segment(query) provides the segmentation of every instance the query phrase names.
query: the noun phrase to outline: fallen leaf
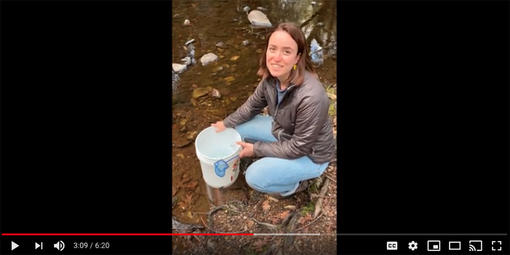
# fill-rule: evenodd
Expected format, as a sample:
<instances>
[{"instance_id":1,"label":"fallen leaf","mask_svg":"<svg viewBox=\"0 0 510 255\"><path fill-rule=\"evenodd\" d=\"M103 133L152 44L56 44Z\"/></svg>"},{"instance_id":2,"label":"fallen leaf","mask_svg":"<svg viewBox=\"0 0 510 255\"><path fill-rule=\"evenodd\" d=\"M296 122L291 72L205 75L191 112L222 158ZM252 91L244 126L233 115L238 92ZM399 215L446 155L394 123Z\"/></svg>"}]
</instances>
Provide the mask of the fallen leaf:
<instances>
[{"instance_id":1,"label":"fallen leaf","mask_svg":"<svg viewBox=\"0 0 510 255\"><path fill-rule=\"evenodd\" d=\"M269 200L265 200L262 205L262 208L264 212L267 212L271 207L269 203Z\"/></svg>"},{"instance_id":2,"label":"fallen leaf","mask_svg":"<svg viewBox=\"0 0 510 255\"><path fill-rule=\"evenodd\" d=\"M284 219L288 216L290 211L285 211L279 214L279 218L283 220Z\"/></svg>"},{"instance_id":3,"label":"fallen leaf","mask_svg":"<svg viewBox=\"0 0 510 255\"><path fill-rule=\"evenodd\" d=\"M247 223L247 227L250 228L254 225L254 221L250 220L248 220Z\"/></svg>"},{"instance_id":4,"label":"fallen leaf","mask_svg":"<svg viewBox=\"0 0 510 255\"><path fill-rule=\"evenodd\" d=\"M224 80L228 82L234 81L235 79L235 77L233 76L227 76L229 77L225 77Z\"/></svg>"},{"instance_id":5,"label":"fallen leaf","mask_svg":"<svg viewBox=\"0 0 510 255\"><path fill-rule=\"evenodd\" d=\"M198 185L198 181L194 180L196 181L192 181L187 184L183 185L183 187L189 189L193 189Z\"/></svg>"}]
</instances>

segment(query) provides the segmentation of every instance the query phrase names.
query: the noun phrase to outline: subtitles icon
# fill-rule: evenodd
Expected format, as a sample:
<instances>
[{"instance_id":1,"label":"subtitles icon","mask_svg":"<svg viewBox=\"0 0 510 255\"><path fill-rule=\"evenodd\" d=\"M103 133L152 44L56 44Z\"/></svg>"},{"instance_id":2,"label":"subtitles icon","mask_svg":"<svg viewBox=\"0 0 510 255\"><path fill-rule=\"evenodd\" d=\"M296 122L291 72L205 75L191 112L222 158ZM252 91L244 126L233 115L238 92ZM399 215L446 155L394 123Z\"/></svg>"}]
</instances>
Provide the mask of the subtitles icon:
<instances>
[{"instance_id":1,"label":"subtitles icon","mask_svg":"<svg viewBox=\"0 0 510 255\"><path fill-rule=\"evenodd\" d=\"M389 250L398 250L398 242L394 241L388 241L386 245L386 249Z\"/></svg>"},{"instance_id":2,"label":"subtitles icon","mask_svg":"<svg viewBox=\"0 0 510 255\"><path fill-rule=\"evenodd\" d=\"M459 241L450 241L449 244L449 250L456 251L462 250L461 249L461 242Z\"/></svg>"},{"instance_id":3,"label":"subtitles icon","mask_svg":"<svg viewBox=\"0 0 510 255\"><path fill-rule=\"evenodd\" d=\"M441 241L437 240L428 240L427 243L427 251L440 251L441 249Z\"/></svg>"},{"instance_id":4,"label":"subtitles icon","mask_svg":"<svg viewBox=\"0 0 510 255\"><path fill-rule=\"evenodd\" d=\"M482 251L483 249L482 241L480 240L470 240L469 243L469 251Z\"/></svg>"}]
</instances>

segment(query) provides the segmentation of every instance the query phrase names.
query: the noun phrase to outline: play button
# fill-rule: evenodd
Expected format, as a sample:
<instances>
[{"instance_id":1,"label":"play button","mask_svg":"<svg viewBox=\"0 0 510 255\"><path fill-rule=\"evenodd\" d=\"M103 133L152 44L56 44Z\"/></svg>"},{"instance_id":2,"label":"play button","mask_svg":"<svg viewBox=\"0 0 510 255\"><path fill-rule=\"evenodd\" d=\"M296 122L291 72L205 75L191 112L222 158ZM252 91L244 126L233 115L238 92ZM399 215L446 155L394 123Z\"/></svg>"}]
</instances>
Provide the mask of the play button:
<instances>
[{"instance_id":1,"label":"play button","mask_svg":"<svg viewBox=\"0 0 510 255\"><path fill-rule=\"evenodd\" d=\"M19 245L12 241L11 242L11 250L13 250L17 248L18 246L19 248Z\"/></svg>"}]
</instances>

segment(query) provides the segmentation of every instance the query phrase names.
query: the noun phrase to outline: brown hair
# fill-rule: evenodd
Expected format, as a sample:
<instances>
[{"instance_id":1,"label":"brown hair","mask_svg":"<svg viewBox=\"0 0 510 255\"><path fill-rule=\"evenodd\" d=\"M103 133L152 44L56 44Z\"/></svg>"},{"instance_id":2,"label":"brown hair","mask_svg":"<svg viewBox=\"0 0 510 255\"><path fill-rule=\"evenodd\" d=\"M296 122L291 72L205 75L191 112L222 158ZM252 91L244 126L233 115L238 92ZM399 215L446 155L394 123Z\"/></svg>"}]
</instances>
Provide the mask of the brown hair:
<instances>
[{"instance_id":1,"label":"brown hair","mask_svg":"<svg viewBox=\"0 0 510 255\"><path fill-rule=\"evenodd\" d=\"M288 33L293 39L297 43L298 49L296 54L300 54L300 58L297 64L296 70L292 69L287 81L297 85L303 84L305 70L310 72L315 73L314 69L311 62L306 45L306 39L302 31L293 23L281 23L277 26L266 35L266 42L264 50L261 57L259 61L259 68L257 74L264 79L268 77L272 77L266 65L266 54L269 41L270 37L274 32L279 31L284 31Z\"/></svg>"}]
</instances>

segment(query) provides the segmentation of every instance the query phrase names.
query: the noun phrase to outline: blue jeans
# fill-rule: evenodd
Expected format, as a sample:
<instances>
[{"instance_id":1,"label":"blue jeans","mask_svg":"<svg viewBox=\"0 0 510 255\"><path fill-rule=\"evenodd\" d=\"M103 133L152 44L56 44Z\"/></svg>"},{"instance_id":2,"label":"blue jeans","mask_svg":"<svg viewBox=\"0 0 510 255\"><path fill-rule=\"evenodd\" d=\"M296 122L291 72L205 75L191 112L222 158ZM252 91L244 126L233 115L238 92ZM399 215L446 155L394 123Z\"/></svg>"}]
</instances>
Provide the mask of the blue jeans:
<instances>
[{"instance_id":1,"label":"blue jeans","mask_svg":"<svg viewBox=\"0 0 510 255\"><path fill-rule=\"evenodd\" d=\"M252 188L260 192L275 194L279 194L282 196L288 196L293 194L299 186L299 182L305 180L315 178L320 176L328 166L329 162L320 164L314 163L307 155L296 159L287 159L272 157L265 157L256 161L249 166L245 174L245 178L248 185ZM272 122L272 117L268 116L256 115L254 118L246 122L235 127L240 134L243 140L249 142L257 141L270 142L275 142L278 140L271 134Z\"/></svg>"}]
</instances>

